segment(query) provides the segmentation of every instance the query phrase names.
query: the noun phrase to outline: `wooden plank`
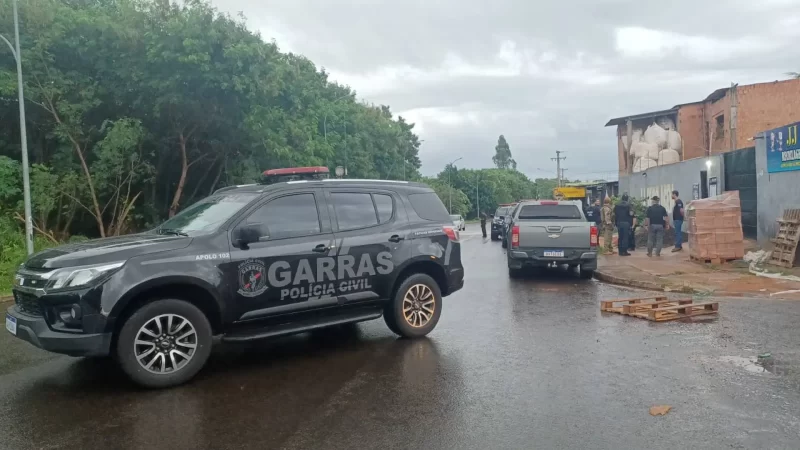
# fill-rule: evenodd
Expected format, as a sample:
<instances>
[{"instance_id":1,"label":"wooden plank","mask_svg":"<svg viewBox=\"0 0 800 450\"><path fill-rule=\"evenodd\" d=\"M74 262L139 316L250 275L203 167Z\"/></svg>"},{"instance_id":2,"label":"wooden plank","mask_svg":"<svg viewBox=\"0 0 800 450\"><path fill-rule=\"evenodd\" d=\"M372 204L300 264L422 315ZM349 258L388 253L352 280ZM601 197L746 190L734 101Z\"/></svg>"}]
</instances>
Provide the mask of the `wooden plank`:
<instances>
[{"instance_id":1,"label":"wooden plank","mask_svg":"<svg viewBox=\"0 0 800 450\"><path fill-rule=\"evenodd\" d=\"M690 299L682 299L680 300L663 300L650 303L643 303L627 305L623 305L622 310L622 314L627 315L632 315L636 313L642 313L646 314L646 311L667 306L674 306L691 304L694 301Z\"/></svg>"},{"instance_id":2,"label":"wooden plank","mask_svg":"<svg viewBox=\"0 0 800 450\"><path fill-rule=\"evenodd\" d=\"M697 307L712 308L717 309L719 302L704 302L702 303L695 303L683 304L674 306L670 306L660 307L656 309L656 312L662 311L679 310L684 310L682 309Z\"/></svg>"},{"instance_id":3,"label":"wooden plank","mask_svg":"<svg viewBox=\"0 0 800 450\"><path fill-rule=\"evenodd\" d=\"M642 302L646 300L653 300L657 301L662 300L666 300L666 297L662 295L658 296L642 297L635 298L606 300L600 302L600 307L601 311L616 312L621 312L623 305L613 306L618 303L629 304L637 304Z\"/></svg>"}]
</instances>

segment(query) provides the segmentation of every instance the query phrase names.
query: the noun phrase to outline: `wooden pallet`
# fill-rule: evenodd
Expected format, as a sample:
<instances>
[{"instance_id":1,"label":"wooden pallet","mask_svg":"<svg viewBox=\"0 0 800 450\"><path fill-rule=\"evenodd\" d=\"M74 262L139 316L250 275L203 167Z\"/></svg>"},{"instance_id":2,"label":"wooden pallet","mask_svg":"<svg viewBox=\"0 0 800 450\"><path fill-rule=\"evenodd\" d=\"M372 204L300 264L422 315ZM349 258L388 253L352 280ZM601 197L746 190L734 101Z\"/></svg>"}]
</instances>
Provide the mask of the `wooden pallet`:
<instances>
[{"instance_id":1,"label":"wooden pallet","mask_svg":"<svg viewBox=\"0 0 800 450\"><path fill-rule=\"evenodd\" d=\"M721 265L731 261L737 260L737 258L723 258L719 257L713 258L703 258L690 254L690 260L700 263L708 263L712 264Z\"/></svg>"},{"instance_id":2,"label":"wooden pallet","mask_svg":"<svg viewBox=\"0 0 800 450\"><path fill-rule=\"evenodd\" d=\"M647 297L627 299L620 299L601 301L601 311L617 313L658 322L711 314L717 314L719 306L718 302L711 302L695 303L690 299L669 300L663 296Z\"/></svg>"},{"instance_id":3,"label":"wooden pallet","mask_svg":"<svg viewBox=\"0 0 800 450\"><path fill-rule=\"evenodd\" d=\"M667 297L663 296L642 297L636 298L607 300L601 301L600 307L601 311L607 312L622 313L625 306L649 304L653 304L655 302L667 300Z\"/></svg>"},{"instance_id":4,"label":"wooden pallet","mask_svg":"<svg viewBox=\"0 0 800 450\"><path fill-rule=\"evenodd\" d=\"M800 243L800 209L788 209L783 211L783 217L777 220L778 226L778 230L775 238L771 239L774 246L768 263L777 266L789 268L794 267L797 254L798 243Z\"/></svg>"}]
</instances>

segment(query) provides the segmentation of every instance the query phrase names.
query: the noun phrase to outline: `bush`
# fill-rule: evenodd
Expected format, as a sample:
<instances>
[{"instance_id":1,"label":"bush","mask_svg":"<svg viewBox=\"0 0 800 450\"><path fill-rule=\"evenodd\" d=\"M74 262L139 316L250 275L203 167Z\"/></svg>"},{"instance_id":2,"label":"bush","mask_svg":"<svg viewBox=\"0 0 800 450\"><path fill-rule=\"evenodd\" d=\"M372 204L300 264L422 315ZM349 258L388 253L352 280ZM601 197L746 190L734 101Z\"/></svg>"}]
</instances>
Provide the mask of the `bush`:
<instances>
[{"instance_id":1,"label":"bush","mask_svg":"<svg viewBox=\"0 0 800 450\"><path fill-rule=\"evenodd\" d=\"M26 246L23 229L7 217L0 217L0 296L10 295L14 274L19 265L23 263L27 256ZM34 235L34 247L36 251L42 250L57 245L51 241Z\"/></svg>"}]
</instances>

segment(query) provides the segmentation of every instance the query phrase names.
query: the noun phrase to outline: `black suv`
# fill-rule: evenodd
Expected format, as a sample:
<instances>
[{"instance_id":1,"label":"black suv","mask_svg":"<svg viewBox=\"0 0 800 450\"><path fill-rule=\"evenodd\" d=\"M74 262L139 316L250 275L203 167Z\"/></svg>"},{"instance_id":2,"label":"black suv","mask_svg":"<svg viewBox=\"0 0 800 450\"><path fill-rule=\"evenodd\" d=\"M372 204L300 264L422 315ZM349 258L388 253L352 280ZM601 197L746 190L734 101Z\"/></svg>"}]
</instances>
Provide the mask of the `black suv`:
<instances>
[{"instance_id":1,"label":"black suv","mask_svg":"<svg viewBox=\"0 0 800 450\"><path fill-rule=\"evenodd\" d=\"M491 226L491 240L495 241L500 239L503 234L504 230L504 225L505 217L513 208L513 206L499 206L493 216Z\"/></svg>"},{"instance_id":2,"label":"black suv","mask_svg":"<svg viewBox=\"0 0 800 450\"><path fill-rule=\"evenodd\" d=\"M442 202L428 186L406 182L325 179L223 188L148 232L60 246L34 254L17 270L13 290L15 304L7 310L6 329L16 336L42 349L74 356L113 356L133 381L148 387L167 387L188 381L202 368L210 354L213 335L221 335L222 341L241 342L307 331L328 326L383 318L391 331L403 337L421 337L434 329L442 312L442 298L462 288L464 276L458 235Z\"/></svg>"}]
</instances>

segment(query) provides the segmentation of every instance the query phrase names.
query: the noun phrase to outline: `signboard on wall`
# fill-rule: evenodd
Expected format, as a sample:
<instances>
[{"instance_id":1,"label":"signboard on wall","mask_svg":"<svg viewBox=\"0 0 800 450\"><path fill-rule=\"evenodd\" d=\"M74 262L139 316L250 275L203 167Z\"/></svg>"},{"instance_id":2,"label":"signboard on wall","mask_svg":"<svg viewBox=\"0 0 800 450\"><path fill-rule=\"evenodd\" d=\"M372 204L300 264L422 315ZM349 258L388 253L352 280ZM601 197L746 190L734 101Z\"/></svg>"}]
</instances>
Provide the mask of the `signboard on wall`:
<instances>
[{"instance_id":1,"label":"signboard on wall","mask_svg":"<svg viewBox=\"0 0 800 450\"><path fill-rule=\"evenodd\" d=\"M694 200L698 200L700 197L700 185L698 184L693 184L692 193L692 199Z\"/></svg>"},{"instance_id":2,"label":"signboard on wall","mask_svg":"<svg viewBox=\"0 0 800 450\"><path fill-rule=\"evenodd\" d=\"M715 197L718 195L717 186L717 177L711 177L709 180L709 197Z\"/></svg>"},{"instance_id":3,"label":"signboard on wall","mask_svg":"<svg viewBox=\"0 0 800 450\"><path fill-rule=\"evenodd\" d=\"M800 122L771 130L765 132L767 159L767 169L769 173L783 172L788 171L800 170L800 144L798 140L798 129L800 126Z\"/></svg>"}]
</instances>

